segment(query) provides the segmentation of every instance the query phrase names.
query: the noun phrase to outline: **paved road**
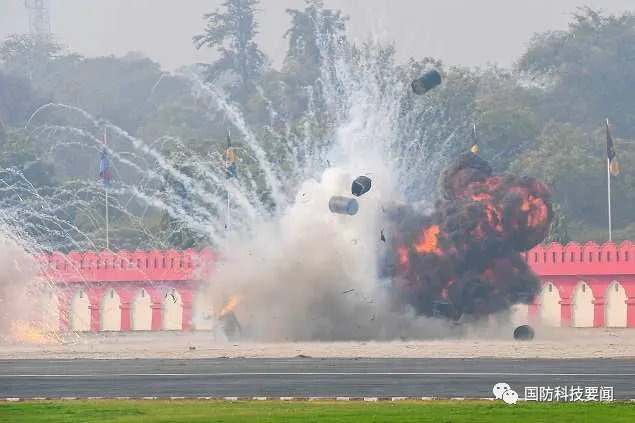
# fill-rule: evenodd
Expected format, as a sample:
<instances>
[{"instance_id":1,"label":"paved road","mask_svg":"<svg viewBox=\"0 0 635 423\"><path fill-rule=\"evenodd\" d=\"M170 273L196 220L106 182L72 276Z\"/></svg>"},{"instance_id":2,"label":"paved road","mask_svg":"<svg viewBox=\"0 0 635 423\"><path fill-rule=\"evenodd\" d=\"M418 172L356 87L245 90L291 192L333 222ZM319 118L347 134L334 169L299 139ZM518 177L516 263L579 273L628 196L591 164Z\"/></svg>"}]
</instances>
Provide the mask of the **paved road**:
<instances>
[{"instance_id":1,"label":"paved road","mask_svg":"<svg viewBox=\"0 0 635 423\"><path fill-rule=\"evenodd\" d=\"M209 396L213 397L232 396L416 396L491 397L493 384L506 381L524 399L525 387L613 387L614 399L635 399L635 360L601 359L565 360L441 359L328 359L296 358L291 359L228 359L168 360L147 359L129 360L0 360L0 397L60 397L183 396L188 397Z\"/></svg>"}]
</instances>

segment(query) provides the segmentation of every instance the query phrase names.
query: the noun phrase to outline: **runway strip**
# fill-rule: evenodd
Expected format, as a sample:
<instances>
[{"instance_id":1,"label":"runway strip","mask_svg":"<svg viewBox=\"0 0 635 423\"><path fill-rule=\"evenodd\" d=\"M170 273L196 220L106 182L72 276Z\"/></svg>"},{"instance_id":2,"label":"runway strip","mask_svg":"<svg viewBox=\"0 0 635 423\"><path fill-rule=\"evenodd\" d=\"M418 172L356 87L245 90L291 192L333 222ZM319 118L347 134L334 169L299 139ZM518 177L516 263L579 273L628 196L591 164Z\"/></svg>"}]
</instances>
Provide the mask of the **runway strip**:
<instances>
[{"instance_id":1,"label":"runway strip","mask_svg":"<svg viewBox=\"0 0 635 423\"><path fill-rule=\"evenodd\" d=\"M500 382L506 382L524 399L526 387L547 388L566 387L568 393L572 387L589 392L594 388L613 388L613 399L635 399L635 359L524 360L478 359L329 359L295 358L291 359L233 359L159 360L155 359L117 360L0 360L0 398L131 397L245 398L260 397L389 397L444 397L491 398L493 385Z\"/></svg>"}]
</instances>

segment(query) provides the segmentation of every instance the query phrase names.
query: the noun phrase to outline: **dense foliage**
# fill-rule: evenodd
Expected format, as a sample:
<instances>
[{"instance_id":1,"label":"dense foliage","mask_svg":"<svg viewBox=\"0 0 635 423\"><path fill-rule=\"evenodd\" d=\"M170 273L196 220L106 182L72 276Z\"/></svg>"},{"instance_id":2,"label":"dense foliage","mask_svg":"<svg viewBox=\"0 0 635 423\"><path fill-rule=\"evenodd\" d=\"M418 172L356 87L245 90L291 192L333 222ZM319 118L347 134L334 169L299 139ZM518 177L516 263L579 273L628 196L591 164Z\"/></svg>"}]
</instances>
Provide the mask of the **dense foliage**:
<instances>
[{"instance_id":1,"label":"dense foliage","mask_svg":"<svg viewBox=\"0 0 635 423\"><path fill-rule=\"evenodd\" d=\"M192 34L196 47L216 49L220 57L214 62L187 68L176 74L165 74L157 63L135 52L122 57L83 57L60 48L53 40L23 35L9 36L0 46L0 206L5 224L18 225L27 235L51 249L105 248L105 196L97 178L104 121L121 129L108 131L108 148L113 154L112 168L115 182L129 186L125 194L112 192L108 209L110 248L184 248L207 242L197 225L197 213L222 219L222 214L195 208L197 192L157 169L173 168L193 179L204 179L205 171L193 162L220 165L226 144L227 111L209 107L210 100L196 91L182 74L200 72L238 106L254 136L271 156L292 150L289 145L309 127L320 149L331 128L319 80L334 71L328 58L345 44L353 55L363 53L363 46L353 46L345 37L347 18L338 10L326 10L320 0L306 0L305 9L289 10L290 26L285 35L289 45L282 69L273 69L256 41L258 25L257 1L226 0L222 8L203 17L200 34ZM622 173L612 178L614 240L635 239L635 140L635 113L631 103L635 97L635 14L612 16L584 8L575 15L567 30L536 35L513 69L480 69L448 68L431 57L402 64L394 63L392 47L385 47L385 71L405 78L432 63L442 67L447 76L443 89L434 92L437 111L449 127L465 121L477 123L481 155L492 163L497 170L528 174L545 180L553 190L558 212L548 240L607 240L607 185L604 119L610 120ZM242 171L255 176L254 192L265 204L270 195L257 168L243 155ZM136 140L142 140L163 158L141 156ZM165 208L160 198L177 195L182 203ZM244 135L234 135L234 148L247 148ZM275 131L286 133L283 137L271 137ZM213 188L223 191L223 179ZM306 111L319 105L309 116Z\"/></svg>"}]
</instances>

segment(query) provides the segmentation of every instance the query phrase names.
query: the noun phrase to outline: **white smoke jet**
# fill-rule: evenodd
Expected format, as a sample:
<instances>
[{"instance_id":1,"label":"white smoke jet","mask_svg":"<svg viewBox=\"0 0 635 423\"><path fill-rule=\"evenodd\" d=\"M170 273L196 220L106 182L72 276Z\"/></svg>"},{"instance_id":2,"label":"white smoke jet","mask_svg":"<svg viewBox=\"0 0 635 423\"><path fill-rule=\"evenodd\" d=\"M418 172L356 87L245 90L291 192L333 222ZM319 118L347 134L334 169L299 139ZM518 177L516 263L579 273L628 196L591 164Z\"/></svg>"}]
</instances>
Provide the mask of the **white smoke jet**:
<instances>
[{"instance_id":1,"label":"white smoke jet","mask_svg":"<svg viewBox=\"0 0 635 423\"><path fill-rule=\"evenodd\" d=\"M324 170L320 175L299 180L291 178L283 181L295 194L287 206L273 219L248 231L238 232L221 246L222 259L209 282L209 302L217 310L234 295L241 299L235 311L248 339L260 341L341 340L375 339L390 340L406 336L423 337L447 332L448 323L431 319L417 318L402 310L392 310L385 284L378 277L378 262L380 251L385 245L380 238L383 226L387 224L381 210L381 203L387 201L404 201L398 182L407 170L402 168L391 147L398 136L399 102L404 94L405 86L400 80L386 81L376 77L377 69L371 61L345 62L337 60L335 65L342 79L337 79L339 89L328 90L331 109L348 112L337 116L338 125L331 148L325 155L333 166ZM358 175L368 175L372 180L372 189L358 199L359 211L355 216L332 214L328 206L331 195L351 196L351 184Z\"/></svg>"}]
</instances>

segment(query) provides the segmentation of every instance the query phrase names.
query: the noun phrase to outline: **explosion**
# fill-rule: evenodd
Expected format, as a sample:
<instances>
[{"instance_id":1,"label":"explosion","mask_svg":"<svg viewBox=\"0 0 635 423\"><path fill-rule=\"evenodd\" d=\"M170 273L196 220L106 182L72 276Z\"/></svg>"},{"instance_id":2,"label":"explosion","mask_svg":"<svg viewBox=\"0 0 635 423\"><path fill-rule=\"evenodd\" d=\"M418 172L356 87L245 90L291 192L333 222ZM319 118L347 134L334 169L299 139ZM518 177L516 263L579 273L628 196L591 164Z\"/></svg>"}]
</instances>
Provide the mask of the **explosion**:
<instances>
[{"instance_id":1,"label":"explosion","mask_svg":"<svg viewBox=\"0 0 635 423\"><path fill-rule=\"evenodd\" d=\"M240 300L238 296L233 295L230 298L223 308L221 310L219 314L219 318L223 318L227 316L229 314L234 312L234 311L238 306L240 302Z\"/></svg>"},{"instance_id":2,"label":"explosion","mask_svg":"<svg viewBox=\"0 0 635 423\"><path fill-rule=\"evenodd\" d=\"M444 171L440 183L439 197L433 214L425 215L404 208L396 223L397 235L394 240L395 259L390 272L398 303L411 306L420 315L442 317L457 320L463 316L478 319L507 310L514 304L530 304L540 289L540 281L526 263L522 254L544 240L553 216L549 192L546 186L535 178L494 175L489 164L477 155L471 152L462 156Z\"/></svg>"},{"instance_id":3,"label":"explosion","mask_svg":"<svg viewBox=\"0 0 635 423\"><path fill-rule=\"evenodd\" d=\"M512 305L532 302L539 290L540 280L530 269L522 255L544 239L552 219L550 193L544 184L532 178L493 174L491 167L476 154L468 152L446 169L441 176L438 200L432 212L421 212L416 205L399 206L387 201L392 187L389 170L374 172L373 189L361 190L354 199L347 196L347 191L355 194L355 184L349 174L332 169L325 172L320 181L308 182L300 188L299 197L305 200L296 203L277 221L226 249L223 262L214 272L213 280L216 312L230 340L237 327L250 340L392 340L407 337L423 338L452 335L455 321L472 322L510 310ZM376 261L385 249L384 232L388 233L391 264L377 275ZM334 207L333 199L359 202L353 213L348 207Z\"/></svg>"}]
</instances>

